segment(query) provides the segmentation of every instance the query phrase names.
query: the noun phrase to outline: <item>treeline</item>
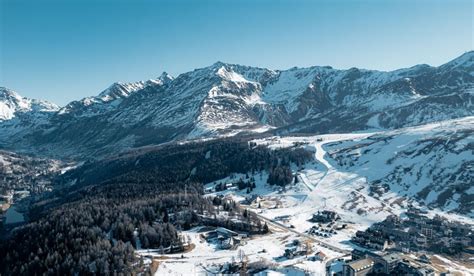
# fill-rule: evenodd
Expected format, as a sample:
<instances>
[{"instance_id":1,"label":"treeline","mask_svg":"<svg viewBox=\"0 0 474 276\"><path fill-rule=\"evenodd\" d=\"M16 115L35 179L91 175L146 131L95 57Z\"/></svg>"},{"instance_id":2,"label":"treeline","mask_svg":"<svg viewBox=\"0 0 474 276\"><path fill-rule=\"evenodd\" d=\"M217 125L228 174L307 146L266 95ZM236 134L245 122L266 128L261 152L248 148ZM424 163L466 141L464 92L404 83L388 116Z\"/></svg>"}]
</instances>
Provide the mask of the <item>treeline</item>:
<instances>
[{"instance_id":1,"label":"treeline","mask_svg":"<svg viewBox=\"0 0 474 276\"><path fill-rule=\"evenodd\" d=\"M61 176L56 183L56 190L33 205L29 215L31 222L13 232L9 239L0 243L0 275L60 274L132 274L145 271L141 262L134 253L135 248L152 248L183 247L183 241L179 230L186 230L198 225L222 226L233 230L261 233L269 230L253 213L241 209L238 204L227 199L203 197L202 183L214 181L234 173L243 173L262 170L274 171L283 164L297 164L308 161L312 154L298 149L270 150L263 147L250 147L247 142L236 142L231 140L170 146L138 155L129 155L87 164Z\"/></svg>"},{"instance_id":2,"label":"treeline","mask_svg":"<svg viewBox=\"0 0 474 276\"><path fill-rule=\"evenodd\" d=\"M267 182L272 185L275 185L284 186L292 182L293 178L293 175L291 169L289 165L284 165L280 166L277 166L269 170L269 175L268 180Z\"/></svg>"},{"instance_id":3,"label":"treeline","mask_svg":"<svg viewBox=\"0 0 474 276\"><path fill-rule=\"evenodd\" d=\"M247 141L221 140L202 143L190 143L182 145L175 145L136 155L131 154L119 158L92 163L87 163L81 167L62 176L60 183L66 183L72 180L75 184L73 189L86 185L90 185L104 182L131 183L159 183L173 189L178 182L208 183L225 177L232 173L252 173L265 170L270 170L280 166L288 166L293 163L298 166L310 160L313 156L310 152L300 148L288 148L276 150L271 150L264 146L250 146Z\"/></svg>"}]
</instances>

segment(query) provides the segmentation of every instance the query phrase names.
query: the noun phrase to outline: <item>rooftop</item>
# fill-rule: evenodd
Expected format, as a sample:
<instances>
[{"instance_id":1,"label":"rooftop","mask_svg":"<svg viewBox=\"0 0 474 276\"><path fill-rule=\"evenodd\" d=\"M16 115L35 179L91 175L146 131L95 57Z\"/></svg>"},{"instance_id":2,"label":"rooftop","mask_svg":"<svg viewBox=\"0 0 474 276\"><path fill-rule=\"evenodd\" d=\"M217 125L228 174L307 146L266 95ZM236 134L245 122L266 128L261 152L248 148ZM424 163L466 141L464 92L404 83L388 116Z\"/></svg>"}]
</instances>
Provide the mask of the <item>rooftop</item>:
<instances>
[{"instance_id":1,"label":"rooftop","mask_svg":"<svg viewBox=\"0 0 474 276\"><path fill-rule=\"evenodd\" d=\"M359 271L374 266L374 262L372 259L368 258L364 258L359 260L353 261L347 264L349 266L355 271Z\"/></svg>"},{"instance_id":2,"label":"rooftop","mask_svg":"<svg viewBox=\"0 0 474 276\"><path fill-rule=\"evenodd\" d=\"M401 261L402 258L401 257L398 253L391 253L386 255L385 256L384 254L383 259L389 263L391 263L395 261Z\"/></svg>"}]
</instances>

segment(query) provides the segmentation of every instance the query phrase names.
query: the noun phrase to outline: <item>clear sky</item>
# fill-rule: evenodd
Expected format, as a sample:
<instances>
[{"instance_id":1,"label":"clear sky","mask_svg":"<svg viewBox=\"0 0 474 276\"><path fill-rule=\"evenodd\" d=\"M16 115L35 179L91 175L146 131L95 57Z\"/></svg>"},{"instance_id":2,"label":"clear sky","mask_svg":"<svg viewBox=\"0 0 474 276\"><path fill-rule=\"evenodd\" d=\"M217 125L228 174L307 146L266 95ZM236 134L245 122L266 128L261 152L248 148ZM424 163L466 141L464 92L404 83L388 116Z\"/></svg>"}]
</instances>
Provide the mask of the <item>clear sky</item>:
<instances>
[{"instance_id":1,"label":"clear sky","mask_svg":"<svg viewBox=\"0 0 474 276\"><path fill-rule=\"evenodd\" d=\"M115 81L127 82L155 78L163 71L175 75L220 61L278 69L286 69L294 66L329 65L338 68L362 67L371 69L388 70L424 63L437 66L473 49L473 0L373 0L369 1L343 0L312 1L294 0L281 1L271 0L238 1L234 0L176 0L172 1L144 0L0 0L0 86L6 86L28 97L47 99L61 105L75 99L97 94Z\"/></svg>"}]
</instances>

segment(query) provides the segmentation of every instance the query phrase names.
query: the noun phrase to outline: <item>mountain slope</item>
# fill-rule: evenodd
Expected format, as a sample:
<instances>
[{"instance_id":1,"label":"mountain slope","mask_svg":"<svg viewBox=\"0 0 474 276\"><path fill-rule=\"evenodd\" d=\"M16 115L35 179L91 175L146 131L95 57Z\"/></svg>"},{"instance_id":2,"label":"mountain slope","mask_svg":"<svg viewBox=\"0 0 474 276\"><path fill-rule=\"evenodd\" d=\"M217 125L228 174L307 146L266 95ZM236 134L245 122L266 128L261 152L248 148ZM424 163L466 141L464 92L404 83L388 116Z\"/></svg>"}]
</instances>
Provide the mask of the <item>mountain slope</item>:
<instances>
[{"instance_id":1,"label":"mountain slope","mask_svg":"<svg viewBox=\"0 0 474 276\"><path fill-rule=\"evenodd\" d=\"M326 147L330 156L340 168L366 178L373 198L390 198L394 193L402 197L414 198L426 205L465 214L474 217L474 181L474 116L465 118L383 132L358 141L349 141L327 145Z\"/></svg>"},{"instance_id":2,"label":"mountain slope","mask_svg":"<svg viewBox=\"0 0 474 276\"><path fill-rule=\"evenodd\" d=\"M0 142L4 147L65 157L98 156L130 148L184 139L233 135L243 132L260 132L270 130L277 134L347 132L371 128L392 129L473 115L474 52L468 52L458 58L439 67L424 65L388 72L352 68L347 70L339 70L328 67L292 68L288 70L275 70L222 63L218 62L210 66L185 73L173 78L166 74L155 80L127 84L115 83L96 97L90 97L69 104L47 118L45 124L27 126L18 131L7 121L0 122L0 126L5 130Z\"/></svg>"}]
</instances>

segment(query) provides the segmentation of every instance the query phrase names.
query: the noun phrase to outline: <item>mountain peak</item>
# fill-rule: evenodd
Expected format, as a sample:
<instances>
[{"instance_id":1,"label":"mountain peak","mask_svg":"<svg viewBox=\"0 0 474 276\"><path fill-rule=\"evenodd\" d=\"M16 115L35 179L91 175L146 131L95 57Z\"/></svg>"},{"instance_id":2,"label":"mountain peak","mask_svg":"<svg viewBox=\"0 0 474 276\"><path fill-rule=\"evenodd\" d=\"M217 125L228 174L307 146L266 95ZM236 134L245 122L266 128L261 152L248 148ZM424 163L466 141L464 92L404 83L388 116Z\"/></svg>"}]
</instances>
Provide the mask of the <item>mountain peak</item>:
<instances>
[{"instance_id":1,"label":"mountain peak","mask_svg":"<svg viewBox=\"0 0 474 276\"><path fill-rule=\"evenodd\" d=\"M217 61L210 66L214 68L219 68L228 64L221 61Z\"/></svg>"},{"instance_id":2,"label":"mountain peak","mask_svg":"<svg viewBox=\"0 0 474 276\"><path fill-rule=\"evenodd\" d=\"M0 87L0 99L7 99L14 98L21 99L22 97L17 93L16 92L5 87Z\"/></svg>"},{"instance_id":3,"label":"mountain peak","mask_svg":"<svg viewBox=\"0 0 474 276\"><path fill-rule=\"evenodd\" d=\"M56 112L59 108L58 106L52 103L46 101L26 98L21 96L14 91L5 87L0 87L0 121L10 120L10 119L14 118L17 112L25 113L30 112Z\"/></svg>"},{"instance_id":4,"label":"mountain peak","mask_svg":"<svg viewBox=\"0 0 474 276\"><path fill-rule=\"evenodd\" d=\"M457 67L466 68L470 68L474 67L474 50L472 50L466 52L460 56L447 63L439 67L444 68L459 68Z\"/></svg>"},{"instance_id":5,"label":"mountain peak","mask_svg":"<svg viewBox=\"0 0 474 276\"><path fill-rule=\"evenodd\" d=\"M240 74L235 72L232 68L227 68L226 66L222 66L217 70L216 75L217 75L223 79L228 81L237 82L249 82L245 77Z\"/></svg>"},{"instance_id":6,"label":"mountain peak","mask_svg":"<svg viewBox=\"0 0 474 276\"><path fill-rule=\"evenodd\" d=\"M160 80L162 84L166 84L172 81L173 79L174 81L174 77L169 74L165 71L158 77L159 82Z\"/></svg>"},{"instance_id":7,"label":"mountain peak","mask_svg":"<svg viewBox=\"0 0 474 276\"><path fill-rule=\"evenodd\" d=\"M115 82L99 94L98 97L105 97L113 99L118 98L126 97L131 93L143 88L144 84L142 81L138 81L140 82L123 83L119 82Z\"/></svg>"}]
</instances>

